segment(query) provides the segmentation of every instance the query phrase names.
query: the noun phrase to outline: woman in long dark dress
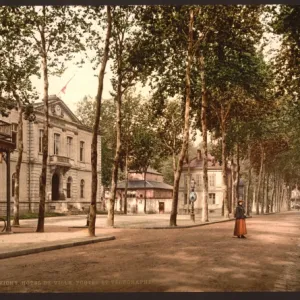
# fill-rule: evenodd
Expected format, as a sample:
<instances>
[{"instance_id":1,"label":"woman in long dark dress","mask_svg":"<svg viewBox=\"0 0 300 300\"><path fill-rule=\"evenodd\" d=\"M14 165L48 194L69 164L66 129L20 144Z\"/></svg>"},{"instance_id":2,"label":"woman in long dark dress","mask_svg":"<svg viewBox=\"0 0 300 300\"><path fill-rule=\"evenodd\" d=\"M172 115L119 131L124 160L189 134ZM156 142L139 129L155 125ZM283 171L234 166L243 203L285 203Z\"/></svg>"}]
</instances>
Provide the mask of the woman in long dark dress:
<instances>
[{"instance_id":1,"label":"woman in long dark dress","mask_svg":"<svg viewBox=\"0 0 300 300\"><path fill-rule=\"evenodd\" d=\"M239 199L238 204L235 210L235 219L236 217L234 232L234 236L236 236L239 238L246 238L245 235L246 234L247 234L245 218L246 218L242 200L240 200Z\"/></svg>"}]
</instances>

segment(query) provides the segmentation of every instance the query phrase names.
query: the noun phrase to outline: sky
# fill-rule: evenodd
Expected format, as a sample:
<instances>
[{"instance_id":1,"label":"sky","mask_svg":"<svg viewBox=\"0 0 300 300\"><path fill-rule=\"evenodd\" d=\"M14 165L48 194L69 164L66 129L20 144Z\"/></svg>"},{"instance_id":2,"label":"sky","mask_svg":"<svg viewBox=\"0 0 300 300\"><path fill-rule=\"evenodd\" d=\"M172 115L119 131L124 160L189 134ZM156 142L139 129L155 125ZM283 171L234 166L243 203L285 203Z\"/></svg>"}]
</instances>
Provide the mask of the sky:
<instances>
[{"instance_id":1,"label":"sky","mask_svg":"<svg viewBox=\"0 0 300 300\"><path fill-rule=\"evenodd\" d=\"M94 75L98 74L98 70L93 70L91 62L87 62L80 68L71 62L70 62L67 69L61 77L55 76L49 76L49 95L58 95L68 106L75 114L76 108L76 103L81 100L86 96L90 95L92 97L96 96L98 84L98 78ZM108 64L106 68L106 73L104 79L104 88L102 98L104 99L111 98L110 93L109 93L112 89L110 81L112 74ZM43 79L35 77L32 80L33 85L35 86L41 99L43 96ZM65 94L60 92L60 90L67 84ZM68 84L66 83L71 79L71 80Z\"/></svg>"}]
</instances>

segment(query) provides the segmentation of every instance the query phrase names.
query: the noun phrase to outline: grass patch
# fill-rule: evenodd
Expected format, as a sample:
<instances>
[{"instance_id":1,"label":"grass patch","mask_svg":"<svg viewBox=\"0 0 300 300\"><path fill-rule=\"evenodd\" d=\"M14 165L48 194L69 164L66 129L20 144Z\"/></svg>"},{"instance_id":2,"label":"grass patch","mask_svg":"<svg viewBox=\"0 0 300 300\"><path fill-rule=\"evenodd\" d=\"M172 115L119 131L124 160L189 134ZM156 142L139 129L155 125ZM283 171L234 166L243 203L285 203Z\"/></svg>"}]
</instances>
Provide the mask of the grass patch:
<instances>
[{"instance_id":1,"label":"grass patch","mask_svg":"<svg viewBox=\"0 0 300 300\"><path fill-rule=\"evenodd\" d=\"M20 215L19 219L21 220L22 219L33 219L38 218L38 213L31 213L27 212L29 213L24 213ZM45 217L53 217L62 216L66 216L66 214L62 213L49 212L45 212ZM13 219L13 216L11 216L11 219Z\"/></svg>"}]
</instances>

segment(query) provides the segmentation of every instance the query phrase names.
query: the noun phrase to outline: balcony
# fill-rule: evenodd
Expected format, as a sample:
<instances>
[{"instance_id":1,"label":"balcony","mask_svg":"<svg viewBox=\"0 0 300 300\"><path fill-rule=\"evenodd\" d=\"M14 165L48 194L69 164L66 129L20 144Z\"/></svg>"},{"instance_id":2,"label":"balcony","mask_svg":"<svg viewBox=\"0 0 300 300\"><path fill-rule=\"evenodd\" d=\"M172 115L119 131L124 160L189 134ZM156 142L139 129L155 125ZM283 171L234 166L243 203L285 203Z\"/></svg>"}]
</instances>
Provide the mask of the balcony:
<instances>
[{"instance_id":1,"label":"balcony","mask_svg":"<svg viewBox=\"0 0 300 300\"><path fill-rule=\"evenodd\" d=\"M68 157L61 156L57 155L53 155L49 157L49 165L55 166L70 167L71 167L70 160Z\"/></svg>"},{"instance_id":2,"label":"balcony","mask_svg":"<svg viewBox=\"0 0 300 300\"><path fill-rule=\"evenodd\" d=\"M15 149L16 147L16 146L15 139L16 141L16 136L12 131L12 125L9 123L0 120L0 151L10 151Z\"/></svg>"}]
</instances>

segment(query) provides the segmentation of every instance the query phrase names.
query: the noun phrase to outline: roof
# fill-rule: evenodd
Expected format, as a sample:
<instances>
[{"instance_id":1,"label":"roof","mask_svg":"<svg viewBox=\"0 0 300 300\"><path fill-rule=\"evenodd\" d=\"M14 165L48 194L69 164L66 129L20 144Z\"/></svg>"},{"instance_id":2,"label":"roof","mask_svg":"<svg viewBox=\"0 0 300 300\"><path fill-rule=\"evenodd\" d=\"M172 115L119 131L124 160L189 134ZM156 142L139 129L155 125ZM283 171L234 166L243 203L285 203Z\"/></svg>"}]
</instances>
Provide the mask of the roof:
<instances>
[{"instance_id":1,"label":"roof","mask_svg":"<svg viewBox=\"0 0 300 300\"><path fill-rule=\"evenodd\" d=\"M60 98L55 95L49 95L48 98L49 107L51 106L49 105L56 103L56 102L61 104L72 120L72 121L81 125L82 125L82 123L70 109L61 98ZM34 107L38 110L40 109L40 112L43 113L43 106L44 104L42 100L41 102L37 102L33 103Z\"/></svg>"},{"instance_id":2,"label":"roof","mask_svg":"<svg viewBox=\"0 0 300 300\"><path fill-rule=\"evenodd\" d=\"M146 180L146 185L146 189L158 189L173 190L173 187L170 185L163 182L152 181ZM129 180L128 183L128 189L145 189L144 182L145 184L145 181L143 180ZM117 188L118 189L125 189L125 187L126 181L122 181L118 183Z\"/></svg>"},{"instance_id":3,"label":"roof","mask_svg":"<svg viewBox=\"0 0 300 300\"><path fill-rule=\"evenodd\" d=\"M148 166L147 171L146 173L151 174L162 175L161 173L150 167L149 168ZM130 173L143 173L142 171L132 170L130 171L128 172Z\"/></svg>"},{"instance_id":4,"label":"roof","mask_svg":"<svg viewBox=\"0 0 300 300\"><path fill-rule=\"evenodd\" d=\"M208 169L222 169L222 168L221 164L217 161L214 159L216 158L209 154L208 155ZM203 168L203 158L198 159L198 157L194 157L189 163L189 167L192 168ZM188 164L186 162L183 166L184 169L186 169L188 168Z\"/></svg>"}]
</instances>

